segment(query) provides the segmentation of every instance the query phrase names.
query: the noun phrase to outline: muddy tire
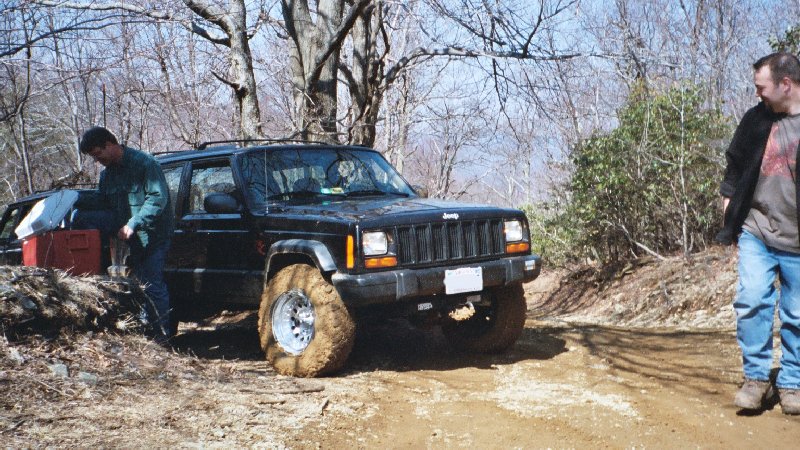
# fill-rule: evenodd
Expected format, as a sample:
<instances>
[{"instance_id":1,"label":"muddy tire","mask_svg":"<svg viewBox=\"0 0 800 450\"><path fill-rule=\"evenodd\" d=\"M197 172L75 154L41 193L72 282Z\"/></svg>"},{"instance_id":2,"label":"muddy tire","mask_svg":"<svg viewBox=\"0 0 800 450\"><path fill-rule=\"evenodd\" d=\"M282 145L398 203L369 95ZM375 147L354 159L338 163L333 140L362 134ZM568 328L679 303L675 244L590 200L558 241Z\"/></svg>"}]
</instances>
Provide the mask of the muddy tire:
<instances>
[{"instance_id":1,"label":"muddy tire","mask_svg":"<svg viewBox=\"0 0 800 450\"><path fill-rule=\"evenodd\" d=\"M316 377L336 371L344 365L353 347L355 332L354 320L333 286L325 280L316 268L302 264L295 264L282 269L266 284L260 304L258 325L261 345L267 359L278 373L297 377Z\"/></svg>"},{"instance_id":2,"label":"muddy tire","mask_svg":"<svg viewBox=\"0 0 800 450\"><path fill-rule=\"evenodd\" d=\"M504 351L515 343L520 336L524 328L527 306L523 289L521 284L494 289L490 294L492 299L490 306L476 306L476 313L467 320L457 321L449 319L442 324L442 330L448 341L454 348L465 351L487 353L496 353Z\"/></svg>"}]
</instances>

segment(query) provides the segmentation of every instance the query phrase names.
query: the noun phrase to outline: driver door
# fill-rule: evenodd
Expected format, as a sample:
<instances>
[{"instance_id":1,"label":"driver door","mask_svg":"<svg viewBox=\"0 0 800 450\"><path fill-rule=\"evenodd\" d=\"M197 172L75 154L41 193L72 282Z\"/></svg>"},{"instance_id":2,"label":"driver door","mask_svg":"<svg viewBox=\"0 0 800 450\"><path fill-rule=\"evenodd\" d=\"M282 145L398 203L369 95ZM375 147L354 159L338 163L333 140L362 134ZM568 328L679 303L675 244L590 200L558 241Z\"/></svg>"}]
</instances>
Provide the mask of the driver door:
<instances>
[{"instance_id":1,"label":"driver door","mask_svg":"<svg viewBox=\"0 0 800 450\"><path fill-rule=\"evenodd\" d=\"M261 289L261 269L255 272L247 269L255 248L254 238L245 225L242 212L220 214L207 211L204 204L205 197L213 193L223 193L231 195L241 203L243 198L234 178L229 158L208 161L193 162L185 207L176 219L176 230L172 244L172 253L177 256L178 271L184 280L181 284L189 287L196 294L211 302L251 303L258 302Z\"/></svg>"}]
</instances>

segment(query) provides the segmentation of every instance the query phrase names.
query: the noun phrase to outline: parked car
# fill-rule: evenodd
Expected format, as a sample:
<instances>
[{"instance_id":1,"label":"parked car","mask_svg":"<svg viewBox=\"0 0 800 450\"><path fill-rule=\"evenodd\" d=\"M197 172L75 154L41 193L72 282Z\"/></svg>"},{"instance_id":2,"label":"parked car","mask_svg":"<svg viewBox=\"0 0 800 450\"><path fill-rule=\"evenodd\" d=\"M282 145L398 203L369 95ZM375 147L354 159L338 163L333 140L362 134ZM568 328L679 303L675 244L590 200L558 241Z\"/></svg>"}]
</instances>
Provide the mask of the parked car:
<instances>
[{"instance_id":1,"label":"parked car","mask_svg":"<svg viewBox=\"0 0 800 450\"><path fill-rule=\"evenodd\" d=\"M526 307L522 283L534 279L541 270L540 258L531 254L528 222L520 210L428 199L421 197L376 150L354 146L279 143L253 146L225 145L158 156L175 205L176 229L164 271L173 304L173 316L179 321L231 307L258 308L260 342L268 360L279 373L298 376L316 376L334 372L344 365L352 348L357 322L404 316L416 323L440 325L452 346L465 351L500 352L514 344L524 328Z\"/></svg>"}]
</instances>

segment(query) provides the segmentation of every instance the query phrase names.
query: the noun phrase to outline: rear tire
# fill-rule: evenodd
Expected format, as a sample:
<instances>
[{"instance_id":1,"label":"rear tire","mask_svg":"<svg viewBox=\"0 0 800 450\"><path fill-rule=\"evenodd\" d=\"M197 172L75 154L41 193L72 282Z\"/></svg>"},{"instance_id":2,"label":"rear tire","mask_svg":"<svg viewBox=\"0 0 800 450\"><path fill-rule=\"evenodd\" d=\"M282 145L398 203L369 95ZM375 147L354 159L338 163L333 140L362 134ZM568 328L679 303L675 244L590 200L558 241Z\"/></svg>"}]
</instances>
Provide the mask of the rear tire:
<instances>
[{"instance_id":1,"label":"rear tire","mask_svg":"<svg viewBox=\"0 0 800 450\"><path fill-rule=\"evenodd\" d=\"M448 319L442 325L442 330L450 345L457 349L465 351L487 353L499 353L511 347L520 337L525 325L527 306L522 285L516 284L509 286L493 289L490 294L492 297L490 306L476 306L476 313L467 320L459 321Z\"/></svg>"},{"instance_id":2,"label":"rear tire","mask_svg":"<svg viewBox=\"0 0 800 450\"><path fill-rule=\"evenodd\" d=\"M355 322L334 287L324 279L316 268L303 264L295 264L280 270L267 284L262 297L259 312L259 331L261 346L266 354L266 358L278 373L297 377L316 377L336 371L344 365L353 347L355 332Z\"/></svg>"}]
</instances>

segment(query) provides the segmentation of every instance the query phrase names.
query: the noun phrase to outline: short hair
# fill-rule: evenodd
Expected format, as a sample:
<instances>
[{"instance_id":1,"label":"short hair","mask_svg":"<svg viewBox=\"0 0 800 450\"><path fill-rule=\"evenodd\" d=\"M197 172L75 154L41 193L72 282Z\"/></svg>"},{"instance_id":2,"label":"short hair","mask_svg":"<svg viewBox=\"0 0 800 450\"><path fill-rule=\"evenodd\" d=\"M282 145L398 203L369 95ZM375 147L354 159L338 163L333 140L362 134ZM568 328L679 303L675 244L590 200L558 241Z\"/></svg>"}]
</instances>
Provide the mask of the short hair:
<instances>
[{"instance_id":1,"label":"short hair","mask_svg":"<svg viewBox=\"0 0 800 450\"><path fill-rule=\"evenodd\" d=\"M103 127L98 126L88 129L82 136L79 146L80 152L86 154L96 147L104 147L107 143L118 144L118 140L110 131Z\"/></svg>"},{"instance_id":2,"label":"short hair","mask_svg":"<svg viewBox=\"0 0 800 450\"><path fill-rule=\"evenodd\" d=\"M784 52L776 52L761 58L753 64L753 69L756 71L767 65L770 69L773 83L778 84L784 77L788 77L792 82L800 84L800 62L796 56L790 53Z\"/></svg>"}]
</instances>

